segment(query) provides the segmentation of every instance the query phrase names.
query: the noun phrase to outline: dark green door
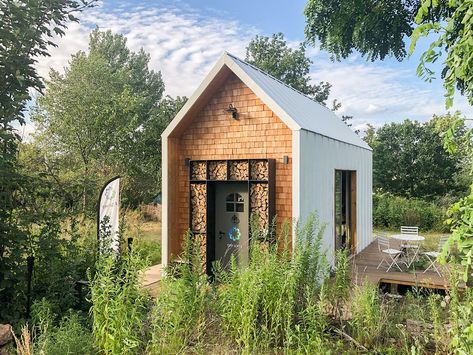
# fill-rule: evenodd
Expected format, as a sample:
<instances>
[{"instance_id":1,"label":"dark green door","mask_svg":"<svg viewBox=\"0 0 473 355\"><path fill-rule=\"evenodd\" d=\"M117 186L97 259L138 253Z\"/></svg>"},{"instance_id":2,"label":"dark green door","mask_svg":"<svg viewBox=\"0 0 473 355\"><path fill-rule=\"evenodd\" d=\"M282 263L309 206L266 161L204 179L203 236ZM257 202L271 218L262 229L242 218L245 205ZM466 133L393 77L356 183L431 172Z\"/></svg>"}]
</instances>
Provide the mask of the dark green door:
<instances>
[{"instance_id":1,"label":"dark green door","mask_svg":"<svg viewBox=\"0 0 473 355\"><path fill-rule=\"evenodd\" d=\"M220 261L224 269L228 269L232 254L238 263L245 263L248 259L248 249L249 245L248 228L248 188L246 183L220 183L216 185L215 204L215 259Z\"/></svg>"}]
</instances>

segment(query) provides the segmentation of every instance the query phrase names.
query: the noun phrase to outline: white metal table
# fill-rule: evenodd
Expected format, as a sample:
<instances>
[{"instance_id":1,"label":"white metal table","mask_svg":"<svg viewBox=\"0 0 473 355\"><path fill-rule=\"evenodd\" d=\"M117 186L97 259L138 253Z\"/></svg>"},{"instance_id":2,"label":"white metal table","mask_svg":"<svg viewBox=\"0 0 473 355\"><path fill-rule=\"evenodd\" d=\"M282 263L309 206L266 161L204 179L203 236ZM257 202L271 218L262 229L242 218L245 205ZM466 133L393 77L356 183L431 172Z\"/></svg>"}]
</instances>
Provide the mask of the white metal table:
<instances>
[{"instance_id":1,"label":"white metal table","mask_svg":"<svg viewBox=\"0 0 473 355\"><path fill-rule=\"evenodd\" d=\"M407 247L405 248L405 252L408 259L406 264L409 268L411 264L418 259L420 247L419 243L425 241L425 237L419 235L397 234L396 234L391 236L393 238L402 242L405 242ZM409 254L409 250L413 250L413 254L410 256Z\"/></svg>"}]
</instances>

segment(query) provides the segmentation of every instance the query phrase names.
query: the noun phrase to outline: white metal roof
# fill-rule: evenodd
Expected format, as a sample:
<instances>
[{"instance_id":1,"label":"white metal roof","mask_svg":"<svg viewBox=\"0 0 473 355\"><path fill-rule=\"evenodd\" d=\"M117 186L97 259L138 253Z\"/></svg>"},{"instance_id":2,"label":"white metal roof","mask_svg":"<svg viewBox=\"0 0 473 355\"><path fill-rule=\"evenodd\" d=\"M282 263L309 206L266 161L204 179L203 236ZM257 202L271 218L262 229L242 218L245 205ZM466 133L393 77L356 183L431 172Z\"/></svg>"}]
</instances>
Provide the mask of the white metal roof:
<instances>
[{"instance_id":1,"label":"white metal roof","mask_svg":"<svg viewBox=\"0 0 473 355\"><path fill-rule=\"evenodd\" d=\"M195 92L163 133L163 137L167 137L177 126L189 110L197 101L202 93L221 69L226 65L246 85L292 130L298 130L303 129L309 131L359 147L371 150L371 148L336 115L331 110L259 69L230 54L225 52Z\"/></svg>"}]
</instances>

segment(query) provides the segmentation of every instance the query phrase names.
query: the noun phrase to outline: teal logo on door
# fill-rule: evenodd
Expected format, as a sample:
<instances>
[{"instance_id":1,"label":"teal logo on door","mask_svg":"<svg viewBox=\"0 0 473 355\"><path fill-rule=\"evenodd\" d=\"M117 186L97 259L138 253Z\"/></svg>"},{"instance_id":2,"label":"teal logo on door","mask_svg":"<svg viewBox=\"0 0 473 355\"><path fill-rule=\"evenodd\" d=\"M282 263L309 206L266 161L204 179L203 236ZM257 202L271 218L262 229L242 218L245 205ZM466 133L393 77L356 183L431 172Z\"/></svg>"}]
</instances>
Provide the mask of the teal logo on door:
<instances>
[{"instance_id":1,"label":"teal logo on door","mask_svg":"<svg viewBox=\"0 0 473 355\"><path fill-rule=\"evenodd\" d=\"M240 239L241 235L240 229L235 226L234 226L230 228L227 234L230 240L234 241L238 241Z\"/></svg>"}]
</instances>

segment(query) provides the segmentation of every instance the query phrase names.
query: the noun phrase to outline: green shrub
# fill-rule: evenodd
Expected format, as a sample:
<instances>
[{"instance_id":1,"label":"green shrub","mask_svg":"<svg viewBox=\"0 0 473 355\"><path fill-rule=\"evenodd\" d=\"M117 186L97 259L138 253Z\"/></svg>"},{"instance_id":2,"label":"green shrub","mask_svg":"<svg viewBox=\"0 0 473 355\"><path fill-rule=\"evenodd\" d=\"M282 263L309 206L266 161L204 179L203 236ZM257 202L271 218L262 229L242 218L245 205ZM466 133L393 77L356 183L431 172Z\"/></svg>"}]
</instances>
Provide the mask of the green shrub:
<instances>
[{"instance_id":1,"label":"green shrub","mask_svg":"<svg viewBox=\"0 0 473 355\"><path fill-rule=\"evenodd\" d=\"M373 197L373 223L376 228L399 229L401 225L419 226L420 229L425 231L430 230L434 230L442 232L448 231L448 228L443 223L446 217L446 210L431 202L418 199L408 199L401 197L388 194L375 194Z\"/></svg>"},{"instance_id":2,"label":"green shrub","mask_svg":"<svg viewBox=\"0 0 473 355\"><path fill-rule=\"evenodd\" d=\"M79 312L70 311L68 315L64 316L60 321L58 325L55 325L55 316L52 312L50 303L44 299L37 302L32 306L33 336L33 353L49 355L78 354L96 354L97 352L94 346L94 340L90 329Z\"/></svg>"},{"instance_id":3,"label":"green shrub","mask_svg":"<svg viewBox=\"0 0 473 355\"><path fill-rule=\"evenodd\" d=\"M149 266L156 265L161 263L161 243L157 241L151 240L146 240L142 239L133 242L133 247L136 248L136 252L146 261L146 265Z\"/></svg>"}]
</instances>

